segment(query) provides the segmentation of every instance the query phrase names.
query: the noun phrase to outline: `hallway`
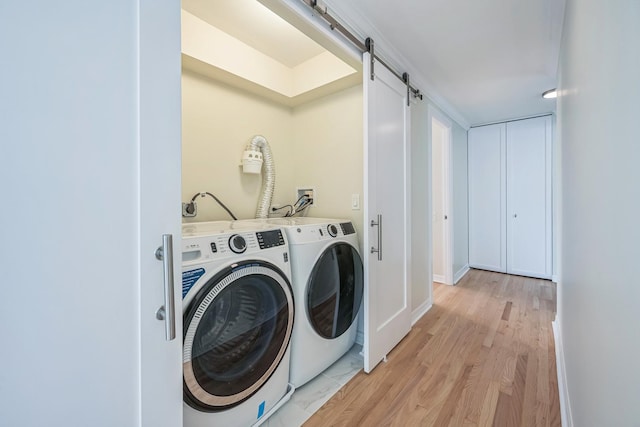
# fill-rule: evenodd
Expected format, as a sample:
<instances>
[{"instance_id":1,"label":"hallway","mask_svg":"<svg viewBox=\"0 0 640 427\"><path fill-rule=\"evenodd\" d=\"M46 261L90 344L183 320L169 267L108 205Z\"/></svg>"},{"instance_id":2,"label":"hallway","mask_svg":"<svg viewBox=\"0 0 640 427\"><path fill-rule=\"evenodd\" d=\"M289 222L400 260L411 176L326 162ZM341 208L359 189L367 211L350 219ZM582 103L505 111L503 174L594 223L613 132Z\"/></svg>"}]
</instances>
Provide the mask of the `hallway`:
<instances>
[{"instance_id":1,"label":"hallway","mask_svg":"<svg viewBox=\"0 0 640 427\"><path fill-rule=\"evenodd\" d=\"M560 415L553 334L551 325L556 311L556 285L548 281L477 270L472 270L455 286L434 284L434 307L414 325L411 332L388 356L388 361L379 365L370 375L360 372L315 414L305 426L476 426L560 426Z\"/></svg>"}]
</instances>

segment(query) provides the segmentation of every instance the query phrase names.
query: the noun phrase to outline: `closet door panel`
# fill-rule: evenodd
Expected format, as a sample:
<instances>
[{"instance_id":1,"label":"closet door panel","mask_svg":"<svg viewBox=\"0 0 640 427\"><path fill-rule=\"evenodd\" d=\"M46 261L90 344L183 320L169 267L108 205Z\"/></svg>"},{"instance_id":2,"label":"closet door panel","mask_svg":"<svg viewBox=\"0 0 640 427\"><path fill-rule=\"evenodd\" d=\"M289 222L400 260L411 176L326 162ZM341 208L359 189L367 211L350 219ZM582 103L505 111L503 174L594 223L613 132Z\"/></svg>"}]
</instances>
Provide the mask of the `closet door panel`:
<instances>
[{"instance_id":1,"label":"closet door panel","mask_svg":"<svg viewBox=\"0 0 640 427\"><path fill-rule=\"evenodd\" d=\"M471 267L501 272L506 272L506 231L505 216L506 208L505 123L473 128L469 130L468 165L469 195L469 263Z\"/></svg>"},{"instance_id":2,"label":"closet door panel","mask_svg":"<svg viewBox=\"0 0 640 427\"><path fill-rule=\"evenodd\" d=\"M551 186L550 178L551 118L547 116L538 118L518 121L508 123L506 128L507 144L507 273L544 278L549 278L551 274Z\"/></svg>"}]
</instances>

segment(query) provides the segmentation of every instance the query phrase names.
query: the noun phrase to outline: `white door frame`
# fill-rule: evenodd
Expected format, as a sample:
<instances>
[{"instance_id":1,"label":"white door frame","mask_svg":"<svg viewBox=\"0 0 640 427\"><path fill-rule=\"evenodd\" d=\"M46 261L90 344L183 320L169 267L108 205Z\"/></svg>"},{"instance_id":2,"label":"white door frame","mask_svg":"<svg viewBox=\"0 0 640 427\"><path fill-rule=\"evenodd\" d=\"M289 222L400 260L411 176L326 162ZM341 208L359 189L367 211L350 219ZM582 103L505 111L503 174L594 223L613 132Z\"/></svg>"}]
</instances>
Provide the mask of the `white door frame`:
<instances>
[{"instance_id":1,"label":"white door frame","mask_svg":"<svg viewBox=\"0 0 640 427\"><path fill-rule=\"evenodd\" d=\"M442 248L443 248L443 263L445 267L444 276L436 276L433 272L433 261L434 253L432 248L431 255L433 281L453 286L453 238L452 225L454 220L451 201L453 192L452 167L452 138L453 126L452 121L433 106L429 105L428 112L428 136L429 146L428 150L429 158L432 163L431 172L431 176L428 177L431 181L428 186L429 192L429 199L431 208L429 212L429 225L431 228L431 247L433 248L434 239L433 220L433 162L437 159L433 159L433 124L435 120L445 129L447 134L442 152L443 188L443 213L445 217L444 224Z\"/></svg>"}]
</instances>

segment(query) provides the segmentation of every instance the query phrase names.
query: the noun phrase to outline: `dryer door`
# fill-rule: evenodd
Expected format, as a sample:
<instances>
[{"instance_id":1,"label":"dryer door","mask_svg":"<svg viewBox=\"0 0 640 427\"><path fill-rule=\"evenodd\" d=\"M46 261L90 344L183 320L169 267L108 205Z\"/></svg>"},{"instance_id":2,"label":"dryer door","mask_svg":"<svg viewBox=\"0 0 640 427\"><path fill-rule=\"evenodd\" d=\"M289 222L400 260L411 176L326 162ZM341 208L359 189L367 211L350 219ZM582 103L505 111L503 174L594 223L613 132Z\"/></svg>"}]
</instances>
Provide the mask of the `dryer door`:
<instances>
[{"instance_id":1,"label":"dryer door","mask_svg":"<svg viewBox=\"0 0 640 427\"><path fill-rule=\"evenodd\" d=\"M356 319L361 304L363 293L363 265L357 250L349 244L342 242L331 245L321 255L311 271L307 287L307 315L312 326L317 333L324 338L331 339L338 337L347 331Z\"/></svg>"},{"instance_id":2,"label":"dryer door","mask_svg":"<svg viewBox=\"0 0 640 427\"><path fill-rule=\"evenodd\" d=\"M200 411L213 412L230 408L248 399L266 383L283 358L288 347L293 324L294 308L290 283L283 272L273 265L262 261L246 261L225 269L209 280L196 295L185 312L184 319L183 367L184 373L184 399L187 404Z\"/></svg>"}]
</instances>

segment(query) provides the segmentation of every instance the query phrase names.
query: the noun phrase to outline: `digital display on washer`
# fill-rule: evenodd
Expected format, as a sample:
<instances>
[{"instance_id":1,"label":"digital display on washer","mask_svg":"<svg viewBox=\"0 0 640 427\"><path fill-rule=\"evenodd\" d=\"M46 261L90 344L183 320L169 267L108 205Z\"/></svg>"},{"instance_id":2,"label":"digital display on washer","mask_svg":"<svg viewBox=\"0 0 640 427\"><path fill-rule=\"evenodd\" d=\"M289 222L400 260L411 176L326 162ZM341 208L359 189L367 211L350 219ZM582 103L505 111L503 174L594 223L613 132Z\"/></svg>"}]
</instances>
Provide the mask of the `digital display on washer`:
<instances>
[{"instance_id":1,"label":"digital display on washer","mask_svg":"<svg viewBox=\"0 0 640 427\"><path fill-rule=\"evenodd\" d=\"M256 234L259 245L261 249L266 249L279 246L284 245L284 239L281 230L273 230L271 231L267 231L257 232Z\"/></svg>"}]
</instances>

